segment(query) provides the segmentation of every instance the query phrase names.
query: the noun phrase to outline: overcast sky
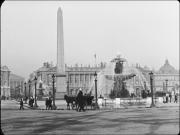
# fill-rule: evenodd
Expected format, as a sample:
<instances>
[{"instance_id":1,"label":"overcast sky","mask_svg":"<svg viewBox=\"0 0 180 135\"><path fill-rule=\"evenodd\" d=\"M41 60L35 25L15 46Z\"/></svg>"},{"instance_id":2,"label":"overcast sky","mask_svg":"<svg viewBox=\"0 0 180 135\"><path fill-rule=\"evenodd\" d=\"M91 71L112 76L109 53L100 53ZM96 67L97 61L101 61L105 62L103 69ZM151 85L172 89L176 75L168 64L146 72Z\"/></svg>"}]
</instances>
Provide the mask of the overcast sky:
<instances>
[{"instance_id":1,"label":"overcast sky","mask_svg":"<svg viewBox=\"0 0 180 135\"><path fill-rule=\"evenodd\" d=\"M57 17L57 11L58 7L62 7L63 15L64 39L65 63L69 65L79 64L92 65L95 63L94 54L97 54L97 63L101 61L108 62L119 53L120 53L122 57L126 58L129 64L133 64L138 63L143 66L146 65L157 70L163 65L166 59L177 69L179 69L179 3L176 1L127 1L112 1L114 2L107 1L95 2L91 1L79 2L75 1L61 2L53 1L55 2L34 2L28 1L24 2L20 1L11 1L7 2L4 2L1 8L1 65L7 65L13 73L17 74L26 78L27 79L30 73L42 66L43 62L52 61L56 66L57 46Z\"/></svg>"}]
</instances>

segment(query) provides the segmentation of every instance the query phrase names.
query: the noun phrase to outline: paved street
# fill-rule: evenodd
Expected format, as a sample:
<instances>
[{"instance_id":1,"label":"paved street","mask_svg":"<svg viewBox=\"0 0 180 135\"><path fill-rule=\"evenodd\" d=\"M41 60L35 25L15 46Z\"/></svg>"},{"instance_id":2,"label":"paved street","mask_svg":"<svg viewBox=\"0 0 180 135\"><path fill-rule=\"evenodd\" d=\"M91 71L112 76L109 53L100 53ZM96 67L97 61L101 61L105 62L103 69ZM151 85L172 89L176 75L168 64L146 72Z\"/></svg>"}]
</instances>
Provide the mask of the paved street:
<instances>
[{"instance_id":1,"label":"paved street","mask_svg":"<svg viewBox=\"0 0 180 135\"><path fill-rule=\"evenodd\" d=\"M78 112L70 110L31 110L27 108L24 110L16 110L20 106L16 102L12 101L1 101L1 127L3 131L6 135L9 134L54 134L177 134L179 131L179 109L178 104L174 105L170 107L166 106L159 108L137 108L104 110L96 110L98 111L89 110L85 112Z\"/></svg>"}]
</instances>

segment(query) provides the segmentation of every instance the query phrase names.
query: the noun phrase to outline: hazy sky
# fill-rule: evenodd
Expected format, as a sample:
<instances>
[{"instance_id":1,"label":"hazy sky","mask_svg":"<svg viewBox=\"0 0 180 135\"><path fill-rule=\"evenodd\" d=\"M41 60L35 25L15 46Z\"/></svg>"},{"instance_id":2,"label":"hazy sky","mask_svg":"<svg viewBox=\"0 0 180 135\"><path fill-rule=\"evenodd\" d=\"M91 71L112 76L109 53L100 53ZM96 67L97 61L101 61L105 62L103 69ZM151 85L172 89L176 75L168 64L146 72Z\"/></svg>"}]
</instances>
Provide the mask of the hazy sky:
<instances>
[{"instance_id":1,"label":"hazy sky","mask_svg":"<svg viewBox=\"0 0 180 135\"><path fill-rule=\"evenodd\" d=\"M8 2L4 2L1 8L1 65L7 65L13 73L23 76L27 79L30 73L42 66L43 62L50 61L56 64L57 49L57 28L57 11L58 7L61 7L63 12L64 38L65 63L69 65L79 64L94 65L94 54L97 54L97 62L103 61L108 62L120 52L121 56L127 59L129 64L133 64L138 63L143 66L146 65L157 70L164 64L166 57L177 70L179 67L179 3L176 1L126 1L103 1L99 2L87 1L84 2L80 1L56 2L58 1L51 2L47 1L43 2L34 2L28 1L24 2L20 1L10 1Z\"/></svg>"}]
</instances>

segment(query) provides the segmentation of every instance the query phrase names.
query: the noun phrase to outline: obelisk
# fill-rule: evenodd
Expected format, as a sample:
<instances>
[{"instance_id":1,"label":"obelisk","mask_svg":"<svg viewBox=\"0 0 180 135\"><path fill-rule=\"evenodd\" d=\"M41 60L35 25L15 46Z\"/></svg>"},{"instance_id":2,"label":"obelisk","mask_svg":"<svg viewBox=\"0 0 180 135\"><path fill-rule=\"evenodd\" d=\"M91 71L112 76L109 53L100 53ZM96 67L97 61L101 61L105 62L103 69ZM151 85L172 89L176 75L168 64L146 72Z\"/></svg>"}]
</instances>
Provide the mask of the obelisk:
<instances>
[{"instance_id":1,"label":"obelisk","mask_svg":"<svg viewBox=\"0 0 180 135\"><path fill-rule=\"evenodd\" d=\"M64 94L66 94L66 77L65 72L64 55L64 46L63 29L63 22L62 11L60 7L59 6L57 13L57 66L56 83L56 99L62 99L64 98Z\"/></svg>"}]
</instances>

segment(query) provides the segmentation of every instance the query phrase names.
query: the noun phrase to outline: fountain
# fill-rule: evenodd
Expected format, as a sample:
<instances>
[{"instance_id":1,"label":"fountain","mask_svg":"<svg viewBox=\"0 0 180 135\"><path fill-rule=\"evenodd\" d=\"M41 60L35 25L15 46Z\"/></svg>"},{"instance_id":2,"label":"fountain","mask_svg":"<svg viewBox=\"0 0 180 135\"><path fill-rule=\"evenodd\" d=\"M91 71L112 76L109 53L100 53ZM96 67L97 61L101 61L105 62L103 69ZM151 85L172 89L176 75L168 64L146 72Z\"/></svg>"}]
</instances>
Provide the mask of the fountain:
<instances>
[{"instance_id":1,"label":"fountain","mask_svg":"<svg viewBox=\"0 0 180 135\"><path fill-rule=\"evenodd\" d=\"M143 75L138 69L134 67L129 67L126 63L125 67L123 64L128 61L119 55L118 54L115 58L110 61L103 70L98 73L97 78L97 93L99 98L100 94L102 96L105 98L109 98L110 96L116 98L114 97L119 97L128 96L127 92L128 93L129 92L135 91L132 85L132 78L136 77L135 76L141 81L139 81L141 86L144 87L144 82L146 82L148 83L144 76ZM90 80L92 81L91 86L89 92L91 92L94 96L95 91L94 80ZM128 92L127 91L128 89Z\"/></svg>"}]
</instances>

